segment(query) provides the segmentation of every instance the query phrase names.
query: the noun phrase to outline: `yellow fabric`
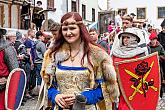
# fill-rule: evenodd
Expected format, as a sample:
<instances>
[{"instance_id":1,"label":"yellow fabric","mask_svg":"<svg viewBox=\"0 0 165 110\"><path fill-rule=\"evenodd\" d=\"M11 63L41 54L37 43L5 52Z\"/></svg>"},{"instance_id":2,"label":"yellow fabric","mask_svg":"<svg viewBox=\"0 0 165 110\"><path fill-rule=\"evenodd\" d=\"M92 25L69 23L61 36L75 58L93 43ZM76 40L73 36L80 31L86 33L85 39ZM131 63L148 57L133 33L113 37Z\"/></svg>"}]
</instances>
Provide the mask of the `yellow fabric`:
<instances>
[{"instance_id":1,"label":"yellow fabric","mask_svg":"<svg viewBox=\"0 0 165 110\"><path fill-rule=\"evenodd\" d=\"M103 110L112 110L112 103L119 95L119 90L118 85L116 82L116 73L114 68L113 65L112 61L110 57L105 51L98 47L91 44L90 45L91 50L90 57L91 63L92 63L94 67L92 68L89 64L86 59L84 60L84 64L83 66L88 68L90 72L90 79L91 85L90 83L90 88L94 88L96 84L95 81L95 80L104 79L104 82L101 83L102 90L103 94L104 100L105 103L99 103L100 109ZM52 50L47 50L45 54L43 62L42 67L41 75L44 80L47 84L51 84L49 82L50 78L45 72L45 70L47 66L50 62L54 60L53 57L50 57L49 55L51 51ZM66 44L64 44L60 50L57 52L64 52L68 54L69 57L68 45ZM55 55L51 55L53 56Z\"/></svg>"}]
</instances>

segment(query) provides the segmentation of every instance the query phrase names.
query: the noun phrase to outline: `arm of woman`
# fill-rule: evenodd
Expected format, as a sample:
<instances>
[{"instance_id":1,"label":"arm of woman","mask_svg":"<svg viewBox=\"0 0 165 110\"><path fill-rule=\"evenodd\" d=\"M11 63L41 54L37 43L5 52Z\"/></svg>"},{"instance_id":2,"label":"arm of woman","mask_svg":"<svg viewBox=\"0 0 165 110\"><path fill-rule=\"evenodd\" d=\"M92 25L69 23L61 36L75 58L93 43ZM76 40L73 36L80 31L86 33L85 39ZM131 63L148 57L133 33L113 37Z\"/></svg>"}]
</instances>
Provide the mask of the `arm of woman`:
<instances>
[{"instance_id":1,"label":"arm of woman","mask_svg":"<svg viewBox=\"0 0 165 110\"><path fill-rule=\"evenodd\" d=\"M92 104L95 104L100 101L103 100L103 96L101 86L100 84L97 88L91 90L85 91L82 92L81 95L85 96L87 100L86 104L90 104L88 105Z\"/></svg>"},{"instance_id":2,"label":"arm of woman","mask_svg":"<svg viewBox=\"0 0 165 110\"><path fill-rule=\"evenodd\" d=\"M61 94L60 91L59 91L55 88L54 87L50 87L48 90L48 98L53 104L54 106L56 104L62 108L69 108L69 106L66 102L65 99L69 98L68 97L68 95Z\"/></svg>"},{"instance_id":3,"label":"arm of woman","mask_svg":"<svg viewBox=\"0 0 165 110\"><path fill-rule=\"evenodd\" d=\"M55 98L57 94L60 94L60 90L59 92L56 88L52 87L50 87L48 90L48 98L54 105L55 103Z\"/></svg>"},{"instance_id":4,"label":"arm of woman","mask_svg":"<svg viewBox=\"0 0 165 110\"><path fill-rule=\"evenodd\" d=\"M109 60L104 60L102 63L102 67L103 75L104 79L106 82L107 89L110 95L111 101L113 102L118 99L120 92L119 94L119 89L117 81L116 72L113 65L112 60L109 56Z\"/></svg>"}]
</instances>

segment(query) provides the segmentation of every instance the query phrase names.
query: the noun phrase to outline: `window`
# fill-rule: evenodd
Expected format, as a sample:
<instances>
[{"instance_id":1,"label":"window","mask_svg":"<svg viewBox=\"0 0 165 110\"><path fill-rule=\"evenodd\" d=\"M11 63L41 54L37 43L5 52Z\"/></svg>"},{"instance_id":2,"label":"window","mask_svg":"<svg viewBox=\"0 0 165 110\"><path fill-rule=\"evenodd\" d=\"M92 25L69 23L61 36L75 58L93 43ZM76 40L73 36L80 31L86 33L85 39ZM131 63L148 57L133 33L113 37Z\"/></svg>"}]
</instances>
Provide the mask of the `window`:
<instances>
[{"instance_id":1,"label":"window","mask_svg":"<svg viewBox=\"0 0 165 110\"><path fill-rule=\"evenodd\" d=\"M82 4L82 18L85 19L86 19L86 6Z\"/></svg>"},{"instance_id":2,"label":"window","mask_svg":"<svg viewBox=\"0 0 165 110\"><path fill-rule=\"evenodd\" d=\"M165 7L158 7L158 18L165 18Z\"/></svg>"},{"instance_id":3,"label":"window","mask_svg":"<svg viewBox=\"0 0 165 110\"><path fill-rule=\"evenodd\" d=\"M119 12L120 10L123 17L126 13L127 15L127 9L118 9Z\"/></svg>"},{"instance_id":4,"label":"window","mask_svg":"<svg viewBox=\"0 0 165 110\"><path fill-rule=\"evenodd\" d=\"M47 5L48 9L54 9L54 0L48 0Z\"/></svg>"},{"instance_id":5,"label":"window","mask_svg":"<svg viewBox=\"0 0 165 110\"><path fill-rule=\"evenodd\" d=\"M137 8L137 19L146 19L146 8Z\"/></svg>"},{"instance_id":6,"label":"window","mask_svg":"<svg viewBox=\"0 0 165 110\"><path fill-rule=\"evenodd\" d=\"M95 10L96 9L92 8L92 20L94 23L95 19Z\"/></svg>"},{"instance_id":7,"label":"window","mask_svg":"<svg viewBox=\"0 0 165 110\"><path fill-rule=\"evenodd\" d=\"M4 6L2 5L0 5L0 26L3 27L4 23Z\"/></svg>"},{"instance_id":8,"label":"window","mask_svg":"<svg viewBox=\"0 0 165 110\"><path fill-rule=\"evenodd\" d=\"M17 2L24 2L25 0L11 0L12 1L12 3L17 3ZM35 0L26 0L28 2L34 5L34 2ZM7 1L7 0L6 0ZM8 1L9 1L9 0Z\"/></svg>"},{"instance_id":9,"label":"window","mask_svg":"<svg viewBox=\"0 0 165 110\"><path fill-rule=\"evenodd\" d=\"M73 12L77 12L76 3L76 1L72 1L72 10Z\"/></svg>"}]
</instances>

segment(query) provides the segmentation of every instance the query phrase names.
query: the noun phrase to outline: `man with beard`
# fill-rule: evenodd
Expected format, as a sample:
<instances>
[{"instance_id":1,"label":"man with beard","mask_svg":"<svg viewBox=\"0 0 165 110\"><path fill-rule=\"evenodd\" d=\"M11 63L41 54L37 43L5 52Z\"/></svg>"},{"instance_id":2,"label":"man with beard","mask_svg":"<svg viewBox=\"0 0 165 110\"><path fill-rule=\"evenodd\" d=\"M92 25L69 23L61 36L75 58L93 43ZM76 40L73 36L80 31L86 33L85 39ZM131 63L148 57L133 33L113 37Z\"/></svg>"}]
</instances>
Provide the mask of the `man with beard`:
<instances>
[{"instance_id":1,"label":"man with beard","mask_svg":"<svg viewBox=\"0 0 165 110\"><path fill-rule=\"evenodd\" d=\"M9 75L12 70L19 67L17 58L16 53L16 52L13 46L10 46L8 42L5 40L4 35L6 34L6 30L1 28L0 29L0 110L5 110L5 91L7 79Z\"/></svg>"}]
</instances>

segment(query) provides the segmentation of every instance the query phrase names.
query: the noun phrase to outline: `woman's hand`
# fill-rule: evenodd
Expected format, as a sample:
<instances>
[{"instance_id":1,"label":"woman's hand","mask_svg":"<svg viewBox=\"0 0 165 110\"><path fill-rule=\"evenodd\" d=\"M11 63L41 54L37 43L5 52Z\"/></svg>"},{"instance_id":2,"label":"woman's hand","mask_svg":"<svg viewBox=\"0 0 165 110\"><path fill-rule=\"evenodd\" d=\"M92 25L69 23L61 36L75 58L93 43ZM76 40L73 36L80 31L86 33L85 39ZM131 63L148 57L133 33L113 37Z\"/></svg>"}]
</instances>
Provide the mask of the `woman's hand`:
<instances>
[{"instance_id":1,"label":"woman's hand","mask_svg":"<svg viewBox=\"0 0 165 110\"><path fill-rule=\"evenodd\" d=\"M55 98L55 102L62 108L69 108L69 106L66 102L65 100L67 97L67 95L61 94L57 94Z\"/></svg>"},{"instance_id":2,"label":"woman's hand","mask_svg":"<svg viewBox=\"0 0 165 110\"><path fill-rule=\"evenodd\" d=\"M74 94L70 94L66 96L68 97L65 98L65 102L70 106L74 104L75 100L75 95Z\"/></svg>"}]
</instances>

